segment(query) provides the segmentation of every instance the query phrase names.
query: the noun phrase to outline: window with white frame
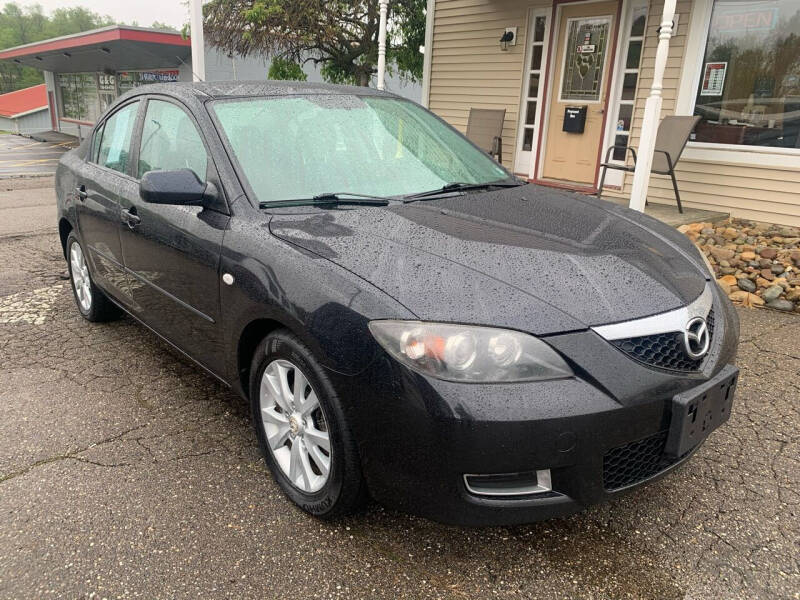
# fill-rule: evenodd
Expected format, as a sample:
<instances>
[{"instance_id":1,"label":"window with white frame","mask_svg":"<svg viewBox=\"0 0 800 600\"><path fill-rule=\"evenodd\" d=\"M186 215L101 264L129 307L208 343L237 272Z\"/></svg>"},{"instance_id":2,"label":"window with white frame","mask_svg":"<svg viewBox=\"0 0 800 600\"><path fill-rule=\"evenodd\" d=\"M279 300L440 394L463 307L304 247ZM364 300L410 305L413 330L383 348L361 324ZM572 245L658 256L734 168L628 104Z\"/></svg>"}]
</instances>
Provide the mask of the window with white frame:
<instances>
[{"instance_id":1,"label":"window with white frame","mask_svg":"<svg viewBox=\"0 0 800 600\"><path fill-rule=\"evenodd\" d=\"M624 60L622 76L622 84L619 89L619 95L617 99L617 112L612 123L615 129L614 145L616 146L612 153L612 160L625 162L626 148L629 144L635 99L645 35L648 9L647 3L643 2L633 6L626 46L624 50Z\"/></svg>"},{"instance_id":2,"label":"window with white frame","mask_svg":"<svg viewBox=\"0 0 800 600\"><path fill-rule=\"evenodd\" d=\"M796 0L714 0L705 51L700 66L700 76L695 98L695 114L703 117L691 139L698 142L789 148L800 148L800 2Z\"/></svg>"},{"instance_id":3,"label":"window with white frame","mask_svg":"<svg viewBox=\"0 0 800 600\"><path fill-rule=\"evenodd\" d=\"M531 46L530 66L528 77L527 95L525 105L525 120L523 126L523 135L522 150L529 153L532 149L535 139L537 104L539 97L540 87L542 83L542 69L544 54L544 47L546 28L546 16L538 16L534 18L533 33L533 39Z\"/></svg>"}]
</instances>

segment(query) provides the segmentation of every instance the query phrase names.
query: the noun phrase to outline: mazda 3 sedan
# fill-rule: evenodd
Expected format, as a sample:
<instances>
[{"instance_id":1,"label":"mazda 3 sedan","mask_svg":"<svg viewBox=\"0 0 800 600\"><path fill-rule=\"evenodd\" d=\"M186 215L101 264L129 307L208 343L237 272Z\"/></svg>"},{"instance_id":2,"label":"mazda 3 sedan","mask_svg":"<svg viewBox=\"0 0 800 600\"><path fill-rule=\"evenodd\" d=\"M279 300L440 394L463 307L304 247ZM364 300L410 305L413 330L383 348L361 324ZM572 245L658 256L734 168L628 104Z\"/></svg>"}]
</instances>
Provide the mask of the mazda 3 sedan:
<instances>
[{"instance_id":1,"label":"mazda 3 sedan","mask_svg":"<svg viewBox=\"0 0 800 600\"><path fill-rule=\"evenodd\" d=\"M682 234L656 220L596 198L533 185L518 180L449 125L411 101L367 89L302 83L147 84L124 95L99 119L89 139L61 159L56 178L60 235L79 313L89 321L105 321L126 312L250 402L254 429L270 472L288 497L308 513L328 519L350 512L369 496L386 506L446 522L472 525L521 523L570 513L652 480L684 462L729 415L738 374L734 365L739 321L726 297L718 290L703 256Z\"/></svg>"}]
</instances>

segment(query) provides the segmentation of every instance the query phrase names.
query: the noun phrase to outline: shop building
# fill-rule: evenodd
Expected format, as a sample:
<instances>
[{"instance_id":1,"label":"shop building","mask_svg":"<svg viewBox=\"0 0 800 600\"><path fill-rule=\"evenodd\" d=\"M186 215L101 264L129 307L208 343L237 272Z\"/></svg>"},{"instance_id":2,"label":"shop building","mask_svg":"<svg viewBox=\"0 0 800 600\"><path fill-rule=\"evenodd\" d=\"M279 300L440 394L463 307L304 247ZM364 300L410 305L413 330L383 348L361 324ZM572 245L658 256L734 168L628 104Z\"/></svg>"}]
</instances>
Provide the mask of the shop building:
<instances>
[{"instance_id":1,"label":"shop building","mask_svg":"<svg viewBox=\"0 0 800 600\"><path fill-rule=\"evenodd\" d=\"M465 131L470 108L498 108L507 111L503 129L504 163L516 173L539 183L590 192L597 191L601 159L610 146L639 146L646 101L652 89L664 0L429 0L423 103L455 126ZM684 205L770 222L800 226L800 3L796 0L677 0L663 83L661 115L702 115L678 165L677 176ZM656 203L675 204L672 182L666 177L651 175L647 200ZM630 196L633 174L609 170L603 194L624 198ZM586 109L586 123L581 133L564 131L565 110L573 108ZM620 148L612 152L612 160L631 164L631 154Z\"/></svg>"}]
</instances>

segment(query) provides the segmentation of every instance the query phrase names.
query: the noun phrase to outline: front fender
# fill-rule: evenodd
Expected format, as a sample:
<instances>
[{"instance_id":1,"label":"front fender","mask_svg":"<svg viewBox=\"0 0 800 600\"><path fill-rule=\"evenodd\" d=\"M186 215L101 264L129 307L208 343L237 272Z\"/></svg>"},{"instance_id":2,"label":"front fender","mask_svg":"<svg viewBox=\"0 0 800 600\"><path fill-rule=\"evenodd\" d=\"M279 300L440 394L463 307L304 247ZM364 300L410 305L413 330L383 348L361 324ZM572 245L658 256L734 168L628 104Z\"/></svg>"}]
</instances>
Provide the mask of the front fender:
<instances>
[{"instance_id":1,"label":"front fender","mask_svg":"<svg viewBox=\"0 0 800 600\"><path fill-rule=\"evenodd\" d=\"M233 285L222 285L220 297L222 305L230 381L238 381L238 348L242 333L255 320L273 321L291 330L308 346L326 368L344 375L354 375L366 370L381 350L366 326L370 320L383 318L414 319L415 315L385 293L355 275L327 260L275 237L269 232L267 214L262 223L246 223L234 218L230 229L226 234L221 262L222 273L230 273L234 279Z\"/></svg>"}]
</instances>

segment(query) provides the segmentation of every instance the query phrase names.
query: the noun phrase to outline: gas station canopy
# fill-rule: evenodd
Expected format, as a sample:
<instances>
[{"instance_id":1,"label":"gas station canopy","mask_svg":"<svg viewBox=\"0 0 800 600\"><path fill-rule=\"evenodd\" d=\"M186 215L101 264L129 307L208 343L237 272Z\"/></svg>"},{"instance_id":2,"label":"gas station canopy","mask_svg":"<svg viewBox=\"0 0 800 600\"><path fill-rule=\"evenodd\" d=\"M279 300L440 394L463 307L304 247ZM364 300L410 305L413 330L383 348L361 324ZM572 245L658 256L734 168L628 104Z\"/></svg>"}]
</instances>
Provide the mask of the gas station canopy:
<instances>
[{"instance_id":1,"label":"gas station canopy","mask_svg":"<svg viewBox=\"0 0 800 600\"><path fill-rule=\"evenodd\" d=\"M16 63L55 73L113 72L137 69L146 64L148 68L175 68L190 61L190 41L177 33L125 26L112 26L24 45L0 51L0 60L9 60Z\"/></svg>"}]
</instances>

